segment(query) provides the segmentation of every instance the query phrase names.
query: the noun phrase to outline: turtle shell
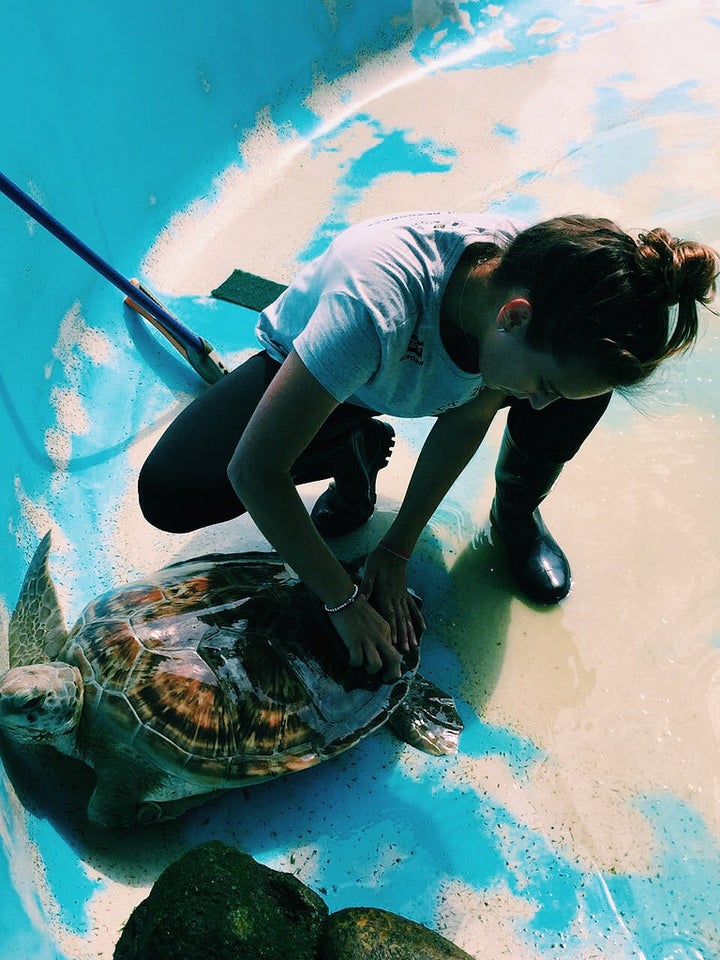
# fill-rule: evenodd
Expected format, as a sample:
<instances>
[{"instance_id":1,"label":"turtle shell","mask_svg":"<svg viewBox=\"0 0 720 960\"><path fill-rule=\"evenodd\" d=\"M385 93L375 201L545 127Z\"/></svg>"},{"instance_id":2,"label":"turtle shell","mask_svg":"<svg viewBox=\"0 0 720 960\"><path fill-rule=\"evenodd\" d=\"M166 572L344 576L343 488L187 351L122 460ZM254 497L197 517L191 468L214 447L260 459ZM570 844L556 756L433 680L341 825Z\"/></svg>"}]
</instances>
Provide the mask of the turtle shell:
<instances>
[{"instance_id":1,"label":"turtle shell","mask_svg":"<svg viewBox=\"0 0 720 960\"><path fill-rule=\"evenodd\" d=\"M416 654L407 659L400 679L389 683L348 665L347 653L317 598L289 574L277 555L245 553L202 557L166 567L148 580L108 592L89 604L70 634L59 658L80 668L85 684L85 702L79 740L140 758L156 769L214 789L256 781L310 766L347 748L385 722L407 693L417 666Z\"/></svg>"}]
</instances>

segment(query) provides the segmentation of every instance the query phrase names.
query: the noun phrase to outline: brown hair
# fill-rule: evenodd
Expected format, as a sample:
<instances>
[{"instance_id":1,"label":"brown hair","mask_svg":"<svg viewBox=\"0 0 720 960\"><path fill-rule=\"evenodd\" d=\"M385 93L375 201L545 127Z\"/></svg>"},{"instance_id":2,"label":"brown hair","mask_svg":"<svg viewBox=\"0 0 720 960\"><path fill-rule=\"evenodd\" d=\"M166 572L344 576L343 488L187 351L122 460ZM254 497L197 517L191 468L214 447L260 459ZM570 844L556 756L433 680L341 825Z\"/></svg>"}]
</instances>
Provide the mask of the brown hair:
<instances>
[{"instance_id":1,"label":"brown hair","mask_svg":"<svg viewBox=\"0 0 720 960\"><path fill-rule=\"evenodd\" d=\"M530 345L550 352L558 359L571 358L587 361L604 381L619 389L642 382L666 359L693 346L698 334L697 304L711 302L720 265L720 254L704 244L676 239L660 227L638 235L637 241L610 220L574 215L547 220L520 232L502 255L491 279L495 286L505 289L514 287L526 289L533 311L526 335ZM669 308L678 305L674 322Z\"/></svg>"}]
</instances>

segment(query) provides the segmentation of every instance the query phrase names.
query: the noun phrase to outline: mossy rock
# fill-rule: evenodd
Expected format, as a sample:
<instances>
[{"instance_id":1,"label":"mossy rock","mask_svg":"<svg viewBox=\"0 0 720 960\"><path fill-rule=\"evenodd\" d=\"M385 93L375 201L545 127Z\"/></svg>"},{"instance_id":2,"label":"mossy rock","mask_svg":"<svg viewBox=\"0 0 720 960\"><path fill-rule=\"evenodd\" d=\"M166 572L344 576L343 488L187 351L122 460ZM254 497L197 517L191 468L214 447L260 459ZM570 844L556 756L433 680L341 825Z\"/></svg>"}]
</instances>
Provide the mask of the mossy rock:
<instances>
[{"instance_id":1,"label":"mossy rock","mask_svg":"<svg viewBox=\"0 0 720 960\"><path fill-rule=\"evenodd\" d=\"M115 949L114 960L185 960L200 956L205 960L317 960L317 944L329 910L323 900L294 876L265 867L243 852L221 843L214 842L198 846L166 869L157 880L149 896L133 912Z\"/></svg>"},{"instance_id":2,"label":"mossy rock","mask_svg":"<svg viewBox=\"0 0 720 960\"><path fill-rule=\"evenodd\" d=\"M420 924L398 915L380 909L370 908L346 908L330 915L325 926L319 956L320 960L420 960L474 960L471 956L443 937Z\"/></svg>"}]
</instances>

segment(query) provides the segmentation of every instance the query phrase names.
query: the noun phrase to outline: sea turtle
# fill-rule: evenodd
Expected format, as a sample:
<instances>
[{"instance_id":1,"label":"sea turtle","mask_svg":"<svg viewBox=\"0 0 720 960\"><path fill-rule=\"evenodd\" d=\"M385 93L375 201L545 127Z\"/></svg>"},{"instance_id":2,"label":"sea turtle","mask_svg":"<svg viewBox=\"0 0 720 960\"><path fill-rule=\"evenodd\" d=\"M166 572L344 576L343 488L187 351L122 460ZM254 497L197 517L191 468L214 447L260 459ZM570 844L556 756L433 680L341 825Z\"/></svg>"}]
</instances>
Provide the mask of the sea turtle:
<instances>
[{"instance_id":1,"label":"sea turtle","mask_svg":"<svg viewBox=\"0 0 720 960\"><path fill-rule=\"evenodd\" d=\"M398 735L419 748L437 755L456 751L462 724L451 698L417 674L417 653L405 657L400 678L390 683L349 666L346 652L317 599L290 573L276 553L215 554L175 563L138 582L107 592L90 603L68 635L48 568L49 533L38 546L25 578L9 630L10 668L0 679L0 729L16 741L49 744L62 753L79 758L95 770L96 784L88 805L88 820L106 825L157 820L175 816L221 790L251 784L309 767L349 748L388 721Z\"/></svg>"}]
</instances>

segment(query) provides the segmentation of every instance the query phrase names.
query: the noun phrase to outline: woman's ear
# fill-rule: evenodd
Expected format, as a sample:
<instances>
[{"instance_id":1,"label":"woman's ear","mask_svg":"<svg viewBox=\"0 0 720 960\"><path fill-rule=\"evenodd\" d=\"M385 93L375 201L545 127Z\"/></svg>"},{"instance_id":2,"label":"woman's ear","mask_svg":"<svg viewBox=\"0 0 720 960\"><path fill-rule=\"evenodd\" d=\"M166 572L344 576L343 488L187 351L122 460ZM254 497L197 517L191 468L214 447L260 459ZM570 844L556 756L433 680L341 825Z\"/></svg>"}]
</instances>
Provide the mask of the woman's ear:
<instances>
[{"instance_id":1,"label":"woman's ear","mask_svg":"<svg viewBox=\"0 0 720 960\"><path fill-rule=\"evenodd\" d=\"M530 302L525 297L517 296L507 301L499 310L496 321L498 329L507 331L515 329L524 330L527 326L532 316L532 308Z\"/></svg>"}]
</instances>

